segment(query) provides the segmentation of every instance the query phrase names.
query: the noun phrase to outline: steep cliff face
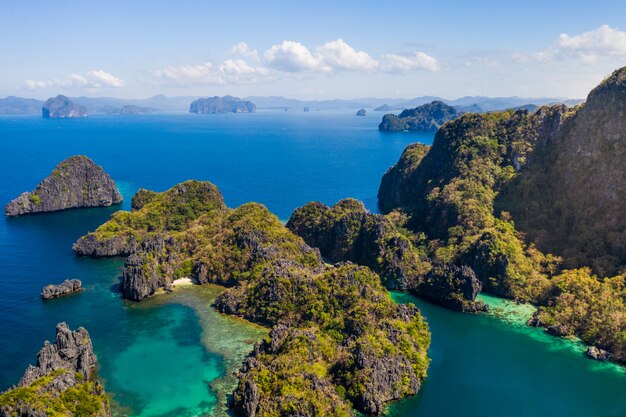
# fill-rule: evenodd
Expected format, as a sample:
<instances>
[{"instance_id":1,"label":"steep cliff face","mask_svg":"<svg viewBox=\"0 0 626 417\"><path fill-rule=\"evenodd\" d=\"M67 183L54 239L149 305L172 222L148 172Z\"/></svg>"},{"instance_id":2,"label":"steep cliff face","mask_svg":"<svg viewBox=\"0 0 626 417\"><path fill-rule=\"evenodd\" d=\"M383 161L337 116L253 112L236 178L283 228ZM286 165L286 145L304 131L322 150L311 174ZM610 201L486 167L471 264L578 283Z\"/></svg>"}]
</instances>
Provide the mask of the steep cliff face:
<instances>
[{"instance_id":1,"label":"steep cliff face","mask_svg":"<svg viewBox=\"0 0 626 417\"><path fill-rule=\"evenodd\" d=\"M87 111L85 107L75 104L67 96L60 95L48 99L44 104L42 108L42 118L74 118L87 117Z\"/></svg>"},{"instance_id":2,"label":"steep cliff face","mask_svg":"<svg viewBox=\"0 0 626 417\"><path fill-rule=\"evenodd\" d=\"M481 288L501 296L529 301L542 306L531 324L544 326L554 335L574 335L609 352L619 361L626 361L626 304L624 300L626 253L626 137L624 126L626 111L626 67L615 72L590 93L586 103L573 108L562 106L542 107L531 113L526 110L464 115L444 125L438 132L430 150L416 144L408 147L397 164L385 174L378 193L381 210L407 216L406 227L416 233L426 233L427 255L433 264L443 267L444 273L430 278L435 291L443 281L458 281L458 271L472 272L481 283L478 287L466 279L464 295L471 294Z\"/></svg>"},{"instance_id":3,"label":"steep cliff face","mask_svg":"<svg viewBox=\"0 0 626 417\"><path fill-rule=\"evenodd\" d=\"M54 343L46 342L37 357L37 366L29 366L18 385L0 395L0 417L20 416L25 417L37 417L48 416L50 410L54 410L58 415L103 417L110 416L109 401L102 386L93 378L96 365L96 360L88 332L83 327L72 332L65 323L59 323L56 328L56 335Z\"/></svg>"},{"instance_id":4,"label":"steep cliff face","mask_svg":"<svg viewBox=\"0 0 626 417\"><path fill-rule=\"evenodd\" d=\"M73 156L63 161L31 192L26 192L10 202L5 208L5 215L10 216L15 216L63 210L72 208L103 207L121 203L123 198L117 189L114 182L103 169L85 156Z\"/></svg>"},{"instance_id":5,"label":"steep cliff face","mask_svg":"<svg viewBox=\"0 0 626 417\"><path fill-rule=\"evenodd\" d=\"M561 255L564 259L564 267L592 266L593 271L601 275L613 275L626 268L626 68L622 68L611 75L590 93L585 104L567 122L555 137L542 135L529 158L529 163L521 172L504 190L497 202L497 208L511 212L516 225L538 248Z\"/></svg>"},{"instance_id":6,"label":"steep cliff face","mask_svg":"<svg viewBox=\"0 0 626 417\"><path fill-rule=\"evenodd\" d=\"M211 114L226 113L247 113L256 112L256 105L250 101L242 100L240 98L229 96L220 97L214 96L215 97L197 99L191 103L189 112L194 113Z\"/></svg>"},{"instance_id":7,"label":"steep cliff face","mask_svg":"<svg viewBox=\"0 0 626 417\"><path fill-rule=\"evenodd\" d=\"M457 110L453 107L446 104L440 101L434 101L431 103L422 105L412 109L403 110L399 115L389 114L385 115L379 126L379 131L402 131L407 130L411 131L434 132L447 121L454 119L458 116Z\"/></svg>"}]
</instances>

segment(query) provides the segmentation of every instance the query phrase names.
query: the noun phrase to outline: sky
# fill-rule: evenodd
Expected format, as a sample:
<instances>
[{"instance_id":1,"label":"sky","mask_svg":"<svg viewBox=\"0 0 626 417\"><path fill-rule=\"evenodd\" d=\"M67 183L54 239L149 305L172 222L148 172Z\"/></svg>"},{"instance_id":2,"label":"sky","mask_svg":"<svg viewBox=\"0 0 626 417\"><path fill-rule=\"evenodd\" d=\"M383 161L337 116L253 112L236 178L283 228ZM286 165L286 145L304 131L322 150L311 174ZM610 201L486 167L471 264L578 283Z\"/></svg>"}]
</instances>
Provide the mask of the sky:
<instances>
[{"instance_id":1,"label":"sky","mask_svg":"<svg viewBox=\"0 0 626 417\"><path fill-rule=\"evenodd\" d=\"M451 99L469 95L582 98L609 73L626 64L626 1L489 1L370 1L254 1L136 0L78 1L0 0L0 97L11 95L43 99L61 93L72 96L144 98L159 94L171 96L205 96L232 94L236 96L275 95L302 99L361 98L367 97L406 98L430 95Z\"/></svg>"}]
</instances>

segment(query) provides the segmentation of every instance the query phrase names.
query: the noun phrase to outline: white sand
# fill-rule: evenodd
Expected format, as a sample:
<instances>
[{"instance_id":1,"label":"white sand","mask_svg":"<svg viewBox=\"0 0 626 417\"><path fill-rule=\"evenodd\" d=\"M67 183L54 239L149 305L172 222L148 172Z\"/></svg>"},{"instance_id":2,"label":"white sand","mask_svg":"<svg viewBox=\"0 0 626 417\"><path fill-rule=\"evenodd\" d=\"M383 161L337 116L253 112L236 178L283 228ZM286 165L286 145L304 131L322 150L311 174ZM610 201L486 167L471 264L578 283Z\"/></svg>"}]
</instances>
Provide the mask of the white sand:
<instances>
[{"instance_id":1,"label":"white sand","mask_svg":"<svg viewBox=\"0 0 626 417\"><path fill-rule=\"evenodd\" d=\"M174 280L172 283L172 287L185 286L193 285L194 284L191 278L185 277Z\"/></svg>"}]
</instances>

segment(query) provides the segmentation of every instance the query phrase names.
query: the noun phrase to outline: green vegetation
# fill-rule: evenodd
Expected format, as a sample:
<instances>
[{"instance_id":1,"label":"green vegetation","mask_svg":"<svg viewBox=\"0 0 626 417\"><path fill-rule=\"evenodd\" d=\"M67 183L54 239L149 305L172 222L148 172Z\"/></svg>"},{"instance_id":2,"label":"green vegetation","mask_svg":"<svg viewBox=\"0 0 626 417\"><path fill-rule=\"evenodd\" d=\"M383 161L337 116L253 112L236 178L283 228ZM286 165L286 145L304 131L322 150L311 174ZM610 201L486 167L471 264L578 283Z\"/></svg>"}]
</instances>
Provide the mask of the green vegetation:
<instances>
[{"instance_id":1,"label":"green vegetation","mask_svg":"<svg viewBox=\"0 0 626 417\"><path fill-rule=\"evenodd\" d=\"M496 295L533 302L541 307L535 322L551 328L554 334L576 335L586 342L608 350L620 361L626 361L626 297L624 275L608 278L594 277L588 269L567 270L563 268L581 265L606 265L608 257L597 248L598 230L613 227L613 231L601 236L610 256L623 246L623 233L616 233L614 220L604 223L606 217L593 210L578 207L578 200L568 200L556 190L567 182L555 172L566 172L578 162L559 161L554 146L580 139L581 119L591 123L588 114L595 114L594 131L608 130L610 109L597 110L589 108L594 92L586 105L571 109L561 106L543 107L532 113L523 110L464 115L444 125L438 132L430 150L422 145L411 145L406 149L398 163L385 174L379 190L380 207L397 226L406 228L419 236L428 260L439 268L471 267L485 290ZM568 242L573 242L573 248L563 253L567 261L539 250L519 231L542 227L543 233L563 226L563 220L577 223L573 212L586 214L582 234L569 234ZM561 195L562 200L556 203L549 201L551 195ZM514 220L521 217L522 228L518 229ZM570 158L574 152L558 149ZM623 218L623 211L610 218ZM602 149L599 138L594 149ZM570 223L568 231L578 228ZM588 170L584 178L592 177Z\"/></svg>"},{"instance_id":2,"label":"green vegetation","mask_svg":"<svg viewBox=\"0 0 626 417\"><path fill-rule=\"evenodd\" d=\"M36 205L38 205L41 203L41 199L39 195L35 194L32 194L29 198L30 202Z\"/></svg>"},{"instance_id":3,"label":"green vegetation","mask_svg":"<svg viewBox=\"0 0 626 417\"><path fill-rule=\"evenodd\" d=\"M352 407L368 413L380 413L387 401L416 393L428 367L426 352L430 342L428 327L415 308L395 304L381 285L379 277L367 268L349 264L333 267L317 273L292 263L279 262L260 266L240 278L239 285L222 294L216 302L217 307L255 321L276 325L270 337L251 359L252 363L240 377L240 383L235 395L236 402L244 404L247 390L254 386L261 394L257 407L258 415L277 416L296 411L317 410L313 414L338 416L349 415Z\"/></svg>"},{"instance_id":4,"label":"green vegetation","mask_svg":"<svg viewBox=\"0 0 626 417\"><path fill-rule=\"evenodd\" d=\"M334 266L324 265L318 251L306 245L302 238L294 234L263 206L256 203L247 203L235 209L226 208L221 195L214 185L204 182L188 181L160 194L141 190L133 199L134 211L115 213L109 221L79 242L93 242L104 247L116 244L121 237L124 242L133 242L133 247L124 269L122 292L126 298L140 300L169 285L175 279L188 275L200 283L213 282L231 287L216 299L216 306L221 312L238 315L273 328L269 339L247 359L239 375L240 382L234 396L235 407L258 416L277 416L291 414L344 416L353 414L352 408L374 415L382 412L386 402L417 393L429 363L427 352L430 342L428 327L415 307L395 304L381 284L379 276L366 267L349 264ZM360 233L374 233L378 223L392 231L392 238L403 238L388 219L365 216ZM360 207L363 214L367 214L359 203L349 200L344 202L346 215ZM375 259L386 255L376 252Z\"/></svg>"},{"instance_id":5,"label":"green vegetation","mask_svg":"<svg viewBox=\"0 0 626 417\"><path fill-rule=\"evenodd\" d=\"M26 406L35 412L42 413L51 417L87 417L106 416L109 412L109 400L100 385L91 381L80 382L83 378L82 374L72 375L70 371L61 369L39 378L27 386L14 388L0 395L0 408L7 409L10 416L21 416L17 408ZM56 386L65 384L60 381L69 379L78 380L77 384L59 392Z\"/></svg>"}]
</instances>

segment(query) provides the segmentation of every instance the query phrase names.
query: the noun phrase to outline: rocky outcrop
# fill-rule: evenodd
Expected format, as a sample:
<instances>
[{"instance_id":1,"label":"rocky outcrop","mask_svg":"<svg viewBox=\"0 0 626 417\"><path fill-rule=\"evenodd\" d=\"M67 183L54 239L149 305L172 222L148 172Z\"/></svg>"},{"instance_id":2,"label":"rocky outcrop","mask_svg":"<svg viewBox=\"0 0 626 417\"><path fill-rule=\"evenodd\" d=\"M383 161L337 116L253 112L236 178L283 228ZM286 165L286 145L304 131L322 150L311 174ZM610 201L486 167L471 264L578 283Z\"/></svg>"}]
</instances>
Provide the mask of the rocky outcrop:
<instances>
[{"instance_id":1,"label":"rocky outcrop","mask_svg":"<svg viewBox=\"0 0 626 417\"><path fill-rule=\"evenodd\" d=\"M418 275L425 273L425 266L408 240L397 231L393 223L384 216L368 212L362 202L352 199L344 199L331 208L321 203L313 202L295 210L287 223L287 227L302 238L308 245L319 248L322 255L333 262L349 261L366 266L379 273L387 288L399 290L416 289L418 282Z\"/></svg>"},{"instance_id":2,"label":"rocky outcrop","mask_svg":"<svg viewBox=\"0 0 626 417\"><path fill-rule=\"evenodd\" d=\"M613 359L613 355L612 355L608 352L605 350L598 348L594 346L590 346L586 351L586 355L591 358L600 361L609 361Z\"/></svg>"},{"instance_id":3,"label":"rocky outcrop","mask_svg":"<svg viewBox=\"0 0 626 417\"><path fill-rule=\"evenodd\" d=\"M44 104L42 108L42 118L74 118L87 117L87 111L85 107L75 104L68 97L61 95L59 95L53 98L49 98Z\"/></svg>"},{"instance_id":4,"label":"rocky outcrop","mask_svg":"<svg viewBox=\"0 0 626 417\"><path fill-rule=\"evenodd\" d=\"M480 292L482 288L482 284L472 269L466 266L448 265L434 266L427 274L423 282L418 289L418 293L423 296L449 308L460 311L469 312L487 311L489 306L480 301L476 301L476 297Z\"/></svg>"},{"instance_id":5,"label":"rocky outcrop","mask_svg":"<svg viewBox=\"0 0 626 417\"><path fill-rule=\"evenodd\" d=\"M365 109L361 109L356 112L356 116L366 116L366 111Z\"/></svg>"},{"instance_id":6,"label":"rocky outcrop","mask_svg":"<svg viewBox=\"0 0 626 417\"><path fill-rule=\"evenodd\" d=\"M37 366L30 365L16 387L0 394L0 417L18 416L23 417L32 417L49 416L48 411L53 410L60 415L84 415L74 414L73 410L90 409L89 415L95 417L110 416L109 401L101 384L94 380L96 361L89 333L83 328L73 331L64 323L59 323L56 328L56 336L53 344L47 342L37 355Z\"/></svg>"},{"instance_id":7,"label":"rocky outcrop","mask_svg":"<svg viewBox=\"0 0 626 417\"><path fill-rule=\"evenodd\" d=\"M256 112L256 108L255 104L249 101L241 100L240 98L229 96L220 97L214 96L215 97L197 99L191 103L189 112L192 113L208 114L231 113L249 113Z\"/></svg>"},{"instance_id":8,"label":"rocky outcrop","mask_svg":"<svg viewBox=\"0 0 626 417\"><path fill-rule=\"evenodd\" d=\"M382 121L379 125L379 131L410 131L433 132L437 131L444 123L455 118L459 115L455 108L440 101L434 101L431 103L422 105L412 109L408 109L404 110L397 116L393 114L388 114L384 116Z\"/></svg>"},{"instance_id":9,"label":"rocky outcrop","mask_svg":"<svg viewBox=\"0 0 626 417\"><path fill-rule=\"evenodd\" d=\"M61 284L55 285L51 284L44 287L41 295L44 300L47 300L64 296L72 294L81 291L82 287L81 281L77 279L64 280Z\"/></svg>"},{"instance_id":10,"label":"rocky outcrop","mask_svg":"<svg viewBox=\"0 0 626 417\"><path fill-rule=\"evenodd\" d=\"M31 192L25 192L5 206L5 215L10 216L58 211L73 208L104 207L121 203L123 198L117 189L114 182L103 169L85 156L73 156L63 161Z\"/></svg>"},{"instance_id":11,"label":"rocky outcrop","mask_svg":"<svg viewBox=\"0 0 626 417\"><path fill-rule=\"evenodd\" d=\"M107 238L100 238L92 234L82 237L73 244L72 248L75 253L80 256L86 256L98 258L101 257L126 256L130 255L135 248L136 242L133 236L121 235L117 235Z\"/></svg>"}]
</instances>

